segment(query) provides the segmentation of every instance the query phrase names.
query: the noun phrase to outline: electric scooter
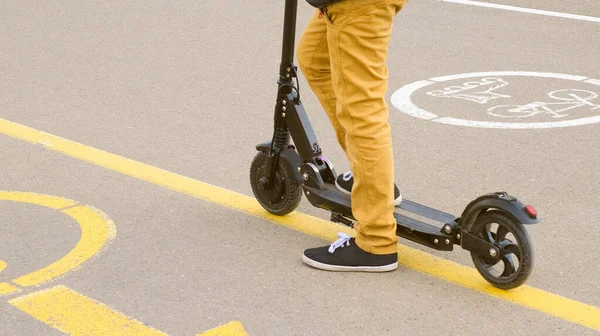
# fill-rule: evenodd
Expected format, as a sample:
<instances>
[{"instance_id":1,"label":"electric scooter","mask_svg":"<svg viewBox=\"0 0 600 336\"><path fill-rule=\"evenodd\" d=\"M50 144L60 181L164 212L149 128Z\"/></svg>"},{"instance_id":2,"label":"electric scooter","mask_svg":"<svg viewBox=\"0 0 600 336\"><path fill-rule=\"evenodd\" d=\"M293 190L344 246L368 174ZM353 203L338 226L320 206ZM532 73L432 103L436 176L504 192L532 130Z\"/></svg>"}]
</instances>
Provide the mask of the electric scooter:
<instances>
[{"instance_id":1,"label":"electric scooter","mask_svg":"<svg viewBox=\"0 0 600 336\"><path fill-rule=\"evenodd\" d=\"M351 197L337 189L335 182L337 176L333 164L324 156L301 100L297 72L298 68L293 64L298 0L286 0L282 52L274 117L274 130L272 140L256 145L257 153L252 162L250 170L250 181L253 193L262 207L272 214L283 216L295 211L304 193L311 205L331 212L331 221L352 227L356 221L351 211ZM455 244L470 252L473 263L480 274L495 287L508 290L522 285L531 274L533 263L532 245L524 225L538 224L536 209L505 192L495 192L481 196L469 203L459 217L404 199L395 209L394 215L397 221L397 236L440 251L452 251Z\"/></svg>"}]
</instances>

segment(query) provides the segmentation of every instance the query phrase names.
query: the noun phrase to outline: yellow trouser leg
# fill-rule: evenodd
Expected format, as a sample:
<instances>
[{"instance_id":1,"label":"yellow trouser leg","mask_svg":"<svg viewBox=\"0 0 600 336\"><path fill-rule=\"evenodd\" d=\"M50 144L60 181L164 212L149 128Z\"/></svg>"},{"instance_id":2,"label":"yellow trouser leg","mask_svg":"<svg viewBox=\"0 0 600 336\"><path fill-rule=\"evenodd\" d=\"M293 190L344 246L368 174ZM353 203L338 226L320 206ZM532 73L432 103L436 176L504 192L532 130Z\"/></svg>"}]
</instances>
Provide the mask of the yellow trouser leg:
<instances>
[{"instance_id":1,"label":"yellow trouser leg","mask_svg":"<svg viewBox=\"0 0 600 336\"><path fill-rule=\"evenodd\" d=\"M345 131L338 122L336 114L336 98L332 83L330 59L327 35L327 19L317 10L312 17L308 25L304 31L298 43L297 52L299 62L299 66L312 90L316 95L325 111L336 133L337 139L342 149L346 152L345 137L346 139Z\"/></svg>"},{"instance_id":2,"label":"yellow trouser leg","mask_svg":"<svg viewBox=\"0 0 600 336\"><path fill-rule=\"evenodd\" d=\"M352 193L352 210L356 220L357 244L361 249L374 254L388 254L397 252L396 222L393 216L394 208L394 170L391 132L388 120L389 110L385 100L388 74L386 65L393 20L402 7L406 0L344 0L328 7L327 16L320 20L315 13L298 46L299 63L307 79L331 120L341 145L349 159L354 178ZM332 105L335 100L335 113Z\"/></svg>"}]
</instances>

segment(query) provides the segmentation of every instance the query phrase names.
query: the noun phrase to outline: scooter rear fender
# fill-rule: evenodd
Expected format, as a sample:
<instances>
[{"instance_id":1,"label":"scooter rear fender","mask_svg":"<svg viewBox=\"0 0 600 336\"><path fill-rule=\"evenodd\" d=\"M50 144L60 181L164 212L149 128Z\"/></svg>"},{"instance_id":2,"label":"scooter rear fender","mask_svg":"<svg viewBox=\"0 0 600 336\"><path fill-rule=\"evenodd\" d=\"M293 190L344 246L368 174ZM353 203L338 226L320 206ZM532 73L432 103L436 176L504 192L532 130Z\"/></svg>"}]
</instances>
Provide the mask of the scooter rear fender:
<instances>
[{"instance_id":1,"label":"scooter rear fender","mask_svg":"<svg viewBox=\"0 0 600 336\"><path fill-rule=\"evenodd\" d=\"M507 216L522 224L530 225L539 223L537 216L530 216L525 209L527 205L519 200L515 197L511 196L504 192L497 192L484 195L469 203L463 212L460 219L460 225L464 230L469 231L476 220L481 214L491 210L496 210L501 212Z\"/></svg>"}]
</instances>

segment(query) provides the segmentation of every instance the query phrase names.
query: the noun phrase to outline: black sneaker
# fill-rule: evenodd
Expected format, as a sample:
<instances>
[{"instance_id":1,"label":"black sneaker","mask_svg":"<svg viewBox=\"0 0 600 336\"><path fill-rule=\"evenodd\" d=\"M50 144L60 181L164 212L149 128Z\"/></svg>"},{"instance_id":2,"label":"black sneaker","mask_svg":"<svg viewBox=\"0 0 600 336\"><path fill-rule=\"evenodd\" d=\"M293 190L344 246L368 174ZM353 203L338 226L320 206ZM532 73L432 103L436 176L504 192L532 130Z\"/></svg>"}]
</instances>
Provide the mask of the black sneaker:
<instances>
[{"instance_id":1,"label":"black sneaker","mask_svg":"<svg viewBox=\"0 0 600 336\"><path fill-rule=\"evenodd\" d=\"M398 258L397 253L382 255L377 255L368 253L359 248L355 243L355 239L343 233L338 233L338 240L328 246L316 248L308 249L304 251L303 260L306 264L319 269L331 271L346 272L386 272L395 270L398 266Z\"/></svg>"},{"instance_id":2,"label":"black sneaker","mask_svg":"<svg viewBox=\"0 0 600 336\"><path fill-rule=\"evenodd\" d=\"M339 190L346 194L351 195L351 192L353 184L353 175L351 171L347 171L347 172L343 174L338 176L335 183L338 189ZM396 184L394 184L394 203L397 207L402 201L402 196Z\"/></svg>"}]
</instances>

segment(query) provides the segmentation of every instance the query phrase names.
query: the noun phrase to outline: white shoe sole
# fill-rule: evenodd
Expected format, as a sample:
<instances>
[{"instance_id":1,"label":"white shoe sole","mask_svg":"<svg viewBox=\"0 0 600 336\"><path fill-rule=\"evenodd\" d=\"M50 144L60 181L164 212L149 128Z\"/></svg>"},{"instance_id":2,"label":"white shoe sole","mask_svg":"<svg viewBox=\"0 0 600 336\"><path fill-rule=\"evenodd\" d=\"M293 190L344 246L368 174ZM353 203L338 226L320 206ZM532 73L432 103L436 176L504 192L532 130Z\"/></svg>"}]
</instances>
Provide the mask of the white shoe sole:
<instances>
[{"instance_id":1,"label":"white shoe sole","mask_svg":"<svg viewBox=\"0 0 600 336\"><path fill-rule=\"evenodd\" d=\"M346 266L341 266L324 264L313 260L303 255L302 260L307 264L313 267L324 270L338 272L370 272L374 273L379 272L387 272L392 271L398 268L398 263L396 262L392 264L381 266L362 266L358 267Z\"/></svg>"},{"instance_id":2,"label":"white shoe sole","mask_svg":"<svg viewBox=\"0 0 600 336\"><path fill-rule=\"evenodd\" d=\"M338 190L347 195L351 196L351 192L349 192L338 184L337 179L335 180L335 184ZM399 197L394 200L394 202L395 206L399 206L403 199L401 194Z\"/></svg>"}]
</instances>

